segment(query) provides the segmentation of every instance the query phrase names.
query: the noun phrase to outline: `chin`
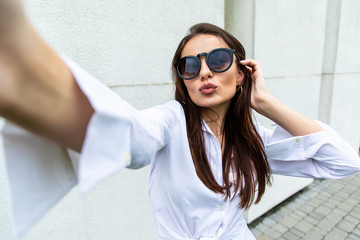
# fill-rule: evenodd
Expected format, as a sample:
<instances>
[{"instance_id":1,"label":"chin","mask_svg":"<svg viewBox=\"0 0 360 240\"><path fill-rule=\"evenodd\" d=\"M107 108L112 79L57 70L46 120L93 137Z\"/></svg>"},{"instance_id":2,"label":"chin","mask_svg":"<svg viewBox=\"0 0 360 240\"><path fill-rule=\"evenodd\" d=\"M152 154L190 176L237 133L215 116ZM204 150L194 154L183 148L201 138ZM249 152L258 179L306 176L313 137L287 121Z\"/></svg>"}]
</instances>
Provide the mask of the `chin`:
<instances>
[{"instance_id":1,"label":"chin","mask_svg":"<svg viewBox=\"0 0 360 240\"><path fill-rule=\"evenodd\" d=\"M208 101L204 102L206 101L202 101L200 102L194 102L198 107L209 108L215 107L220 105L221 103L214 102Z\"/></svg>"}]
</instances>

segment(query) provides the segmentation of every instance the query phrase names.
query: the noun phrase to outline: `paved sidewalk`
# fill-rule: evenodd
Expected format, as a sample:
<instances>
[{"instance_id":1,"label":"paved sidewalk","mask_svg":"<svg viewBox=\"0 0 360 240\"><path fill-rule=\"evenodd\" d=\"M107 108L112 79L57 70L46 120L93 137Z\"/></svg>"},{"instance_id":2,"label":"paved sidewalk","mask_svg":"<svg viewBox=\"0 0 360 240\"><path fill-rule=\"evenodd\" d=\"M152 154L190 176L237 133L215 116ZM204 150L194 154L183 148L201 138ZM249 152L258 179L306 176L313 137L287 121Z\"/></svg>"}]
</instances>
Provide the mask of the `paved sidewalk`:
<instances>
[{"instance_id":1,"label":"paved sidewalk","mask_svg":"<svg viewBox=\"0 0 360 240\"><path fill-rule=\"evenodd\" d=\"M281 240L294 240L298 239L315 240L360 240L360 173L356 173L347 178L338 180L315 180L314 183L299 192L276 207L249 225L250 229L258 240L268 240L272 239Z\"/></svg>"}]
</instances>

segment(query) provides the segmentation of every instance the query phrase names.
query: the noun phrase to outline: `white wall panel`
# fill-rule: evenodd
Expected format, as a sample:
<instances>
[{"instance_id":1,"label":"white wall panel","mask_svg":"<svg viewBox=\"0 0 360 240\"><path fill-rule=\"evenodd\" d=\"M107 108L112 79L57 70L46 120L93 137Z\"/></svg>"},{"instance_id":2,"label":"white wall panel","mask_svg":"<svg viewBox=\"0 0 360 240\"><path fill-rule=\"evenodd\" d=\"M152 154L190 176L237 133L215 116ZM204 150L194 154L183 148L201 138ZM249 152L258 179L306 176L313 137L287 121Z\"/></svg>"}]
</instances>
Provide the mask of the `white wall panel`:
<instances>
[{"instance_id":1,"label":"white wall panel","mask_svg":"<svg viewBox=\"0 0 360 240\"><path fill-rule=\"evenodd\" d=\"M359 92L360 86L360 30L360 17L359 13L360 9L360 1L352 0L343 0L341 3L341 7L338 34L338 42L334 73L333 74L333 84L331 104L330 124L358 151L360 143L360 128L359 124L360 120L360 96Z\"/></svg>"},{"instance_id":2,"label":"white wall panel","mask_svg":"<svg viewBox=\"0 0 360 240\"><path fill-rule=\"evenodd\" d=\"M224 26L224 8L223 1L219 0L209 2L204 0L198 1L187 0L183 1L168 1L146 0L125 1L107 0L103 1L91 0L74 1L70 0L56 0L52 1L38 0L25 0L26 8L29 16L46 39L61 52L69 55L102 81L111 84L118 83L127 84L161 82L170 82L169 72L172 56L180 40L185 34L189 27L200 22L209 22L220 26ZM198 10L206 6L206 15Z\"/></svg>"},{"instance_id":3,"label":"white wall panel","mask_svg":"<svg viewBox=\"0 0 360 240\"><path fill-rule=\"evenodd\" d=\"M311 76L307 76L287 77L282 78L276 77L267 80L267 84L270 91L273 95L288 106L312 119L318 119L319 98L320 84L321 79L320 75L315 75ZM272 121L256 113L256 119L266 126L271 128Z\"/></svg>"},{"instance_id":4,"label":"white wall panel","mask_svg":"<svg viewBox=\"0 0 360 240\"><path fill-rule=\"evenodd\" d=\"M160 104L162 104L167 101L174 99L174 95L175 87L171 82L170 84L162 85L138 86L111 87L112 89L133 106L139 110L151 107Z\"/></svg>"},{"instance_id":5,"label":"white wall panel","mask_svg":"<svg viewBox=\"0 0 360 240\"><path fill-rule=\"evenodd\" d=\"M360 74L336 74L334 81L334 85L332 103L331 116L330 123L346 141L348 141L355 149L359 149L360 129L360 96L359 92L360 86Z\"/></svg>"},{"instance_id":6,"label":"white wall panel","mask_svg":"<svg viewBox=\"0 0 360 240\"><path fill-rule=\"evenodd\" d=\"M255 51L254 58L261 62L265 73L267 77L282 76L291 76L321 74L326 14L326 0L294 0L290 1L286 0L256 0L255 35L254 39Z\"/></svg>"},{"instance_id":7,"label":"white wall panel","mask_svg":"<svg viewBox=\"0 0 360 240\"><path fill-rule=\"evenodd\" d=\"M343 0L341 7L341 12L339 28L338 49L337 53L336 70L337 73L360 73L360 62L359 58L360 54L360 13L360 1L356 0Z\"/></svg>"}]
</instances>

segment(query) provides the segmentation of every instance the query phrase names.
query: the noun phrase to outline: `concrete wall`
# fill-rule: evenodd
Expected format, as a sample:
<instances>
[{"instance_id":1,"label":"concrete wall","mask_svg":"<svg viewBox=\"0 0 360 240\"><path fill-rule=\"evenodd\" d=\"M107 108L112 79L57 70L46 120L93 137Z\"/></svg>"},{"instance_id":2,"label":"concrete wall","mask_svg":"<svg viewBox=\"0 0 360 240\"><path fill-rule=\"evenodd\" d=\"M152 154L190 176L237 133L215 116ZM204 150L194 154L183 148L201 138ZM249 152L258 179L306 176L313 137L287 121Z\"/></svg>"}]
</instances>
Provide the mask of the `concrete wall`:
<instances>
[{"instance_id":1,"label":"concrete wall","mask_svg":"<svg viewBox=\"0 0 360 240\"><path fill-rule=\"evenodd\" d=\"M335 51L331 58L333 69L324 69L323 73L328 78L333 78L332 97L328 104L331 108L329 120L330 124L335 128L350 142L352 146L358 149L360 145L360 58L360 44L360 17L359 13L360 7L360 1L352 0L333 0L330 5L332 11L338 11L335 18L328 17L329 26L338 25L337 31L332 30L333 38L337 39L337 45L328 47L327 51ZM328 41L332 40L329 35Z\"/></svg>"},{"instance_id":2,"label":"concrete wall","mask_svg":"<svg viewBox=\"0 0 360 240\"><path fill-rule=\"evenodd\" d=\"M226 0L225 27L231 32L242 42L247 50L249 58L254 58L260 61L270 90L275 96L291 107L311 118L321 120L331 125L357 150L360 144L360 96L359 92L360 86L360 58L360 46L356 43L360 42L360 18L358 13L360 9L360 2L355 0L291 0L258 0L254 1L240 0ZM309 183L309 180L275 176L273 187L268 189L262 202L248 211L248 220L249 222ZM272 125L270 121L256 114L258 120L269 127Z\"/></svg>"},{"instance_id":3,"label":"concrete wall","mask_svg":"<svg viewBox=\"0 0 360 240\"><path fill-rule=\"evenodd\" d=\"M164 1L150 0L135 0L131 1L111 0L100 1L96 0L25 0L24 4L31 20L47 41L59 51L71 57L77 62L137 108L141 109L165 102L173 97L173 89L170 73L171 60L178 43L191 25L201 22L208 22L224 27L224 0L209 1L205 0ZM102 183L85 196L80 196L76 188L41 220L23 239L28 240L65 240L116 240L142 240L156 239L148 191L148 183L149 167L137 171L126 170ZM0 239L13 240L7 211L8 205L4 184L4 163L0 158ZM206 14L199 10L206 6Z\"/></svg>"}]
</instances>

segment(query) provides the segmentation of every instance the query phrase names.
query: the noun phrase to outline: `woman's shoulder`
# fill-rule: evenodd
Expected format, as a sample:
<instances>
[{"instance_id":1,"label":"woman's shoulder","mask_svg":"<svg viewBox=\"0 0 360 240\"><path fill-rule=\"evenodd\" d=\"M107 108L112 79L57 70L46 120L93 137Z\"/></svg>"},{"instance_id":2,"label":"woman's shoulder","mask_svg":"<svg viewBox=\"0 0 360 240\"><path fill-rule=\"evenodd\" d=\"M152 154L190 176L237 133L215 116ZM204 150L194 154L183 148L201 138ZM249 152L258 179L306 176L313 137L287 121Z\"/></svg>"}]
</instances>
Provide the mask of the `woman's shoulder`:
<instances>
[{"instance_id":1,"label":"woman's shoulder","mask_svg":"<svg viewBox=\"0 0 360 240\"><path fill-rule=\"evenodd\" d=\"M146 109L142 111L143 113L144 114L151 118L156 118L160 117L168 121L175 122L176 122L184 118L184 113L183 109L181 105L178 101L174 100L172 100L163 104L157 105L151 108Z\"/></svg>"},{"instance_id":2,"label":"woman's shoulder","mask_svg":"<svg viewBox=\"0 0 360 240\"><path fill-rule=\"evenodd\" d=\"M171 100L163 104L155 106L155 107L163 110L166 111L170 112L174 114L183 114L183 109L181 105L178 101L174 100Z\"/></svg>"},{"instance_id":3,"label":"woman's shoulder","mask_svg":"<svg viewBox=\"0 0 360 240\"><path fill-rule=\"evenodd\" d=\"M156 105L150 108L143 110L143 112L161 111L163 111L161 112L172 114L183 114L183 109L181 105L178 101L175 100L171 100L167 102L162 104Z\"/></svg>"}]
</instances>

